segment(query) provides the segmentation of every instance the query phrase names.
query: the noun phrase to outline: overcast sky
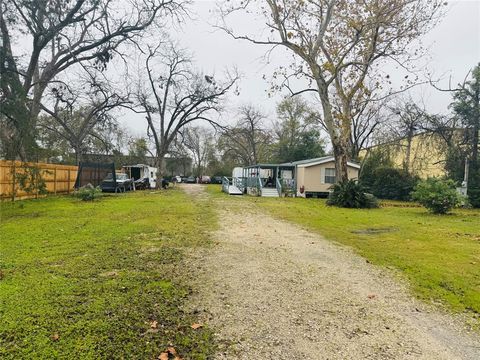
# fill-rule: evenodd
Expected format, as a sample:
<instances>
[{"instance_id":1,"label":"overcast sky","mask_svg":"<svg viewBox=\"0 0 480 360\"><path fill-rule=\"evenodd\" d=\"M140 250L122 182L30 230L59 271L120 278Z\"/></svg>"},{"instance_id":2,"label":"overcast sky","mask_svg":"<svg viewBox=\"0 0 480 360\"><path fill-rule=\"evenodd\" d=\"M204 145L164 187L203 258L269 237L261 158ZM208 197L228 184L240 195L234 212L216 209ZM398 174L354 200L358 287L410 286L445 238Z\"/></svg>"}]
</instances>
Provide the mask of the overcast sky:
<instances>
[{"instance_id":1,"label":"overcast sky","mask_svg":"<svg viewBox=\"0 0 480 360\"><path fill-rule=\"evenodd\" d=\"M225 69L236 66L243 76L240 85L240 96L231 97L230 105L223 117L227 121L235 116L235 107L242 103L251 103L260 107L273 119L275 111L275 106L281 97L281 93L269 98L266 91L270 85L261 77L272 72L277 65L287 64L290 54L284 50L274 52L270 59L271 63L267 65L264 56L268 48L233 39L223 32L214 29L211 24L215 22L213 11L215 7L215 1L199 0L194 2L191 9L196 19L183 25L183 29L172 34L180 41L181 45L194 53L197 66L206 73L220 77ZM463 80L470 69L480 62L480 0L458 0L449 2L448 11L442 22L425 37L424 45L428 47L430 57L428 67L437 77L443 76L442 86L447 87L451 76L453 86ZM437 91L426 85L412 91L412 98L423 101L429 110L436 113L446 113L452 95ZM143 119L127 113L122 116L122 122L137 135L144 135L146 126ZM257 23L250 19L237 20L236 28L243 27L247 29L263 27L261 23Z\"/></svg>"}]
</instances>

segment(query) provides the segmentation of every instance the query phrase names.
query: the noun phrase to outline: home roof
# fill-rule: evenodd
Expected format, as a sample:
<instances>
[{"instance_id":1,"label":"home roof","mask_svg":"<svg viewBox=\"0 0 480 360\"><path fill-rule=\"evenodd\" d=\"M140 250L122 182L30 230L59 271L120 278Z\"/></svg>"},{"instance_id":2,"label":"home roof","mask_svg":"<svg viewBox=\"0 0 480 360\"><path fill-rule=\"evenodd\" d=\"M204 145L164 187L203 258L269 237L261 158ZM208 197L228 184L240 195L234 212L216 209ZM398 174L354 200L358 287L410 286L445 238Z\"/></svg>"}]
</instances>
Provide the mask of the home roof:
<instances>
[{"instance_id":1,"label":"home roof","mask_svg":"<svg viewBox=\"0 0 480 360\"><path fill-rule=\"evenodd\" d=\"M281 164L277 164L259 163L261 164L257 164L244 167L245 169L254 168L268 168L285 167L292 167L296 165L289 163Z\"/></svg>"},{"instance_id":2,"label":"home roof","mask_svg":"<svg viewBox=\"0 0 480 360\"><path fill-rule=\"evenodd\" d=\"M285 163L277 164L269 164L267 163L251 165L243 168L247 169L254 168L266 168L289 167L309 167L334 161L334 156L326 156L322 157L297 161ZM347 164L348 166L360 169L360 165L357 163L348 161Z\"/></svg>"},{"instance_id":3,"label":"home roof","mask_svg":"<svg viewBox=\"0 0 480 360\"><path fill-rule=\"evenodd\" d=\"M334 161L334 157L332 156L324 156L326 157L322 157L316 158L303 160L287 163L281 164L282 166L286 165L302 167L308 167L330 162ZM360 169L360 165L354 162L347 161L348 166Z\"/></svg>"}]
</instances>

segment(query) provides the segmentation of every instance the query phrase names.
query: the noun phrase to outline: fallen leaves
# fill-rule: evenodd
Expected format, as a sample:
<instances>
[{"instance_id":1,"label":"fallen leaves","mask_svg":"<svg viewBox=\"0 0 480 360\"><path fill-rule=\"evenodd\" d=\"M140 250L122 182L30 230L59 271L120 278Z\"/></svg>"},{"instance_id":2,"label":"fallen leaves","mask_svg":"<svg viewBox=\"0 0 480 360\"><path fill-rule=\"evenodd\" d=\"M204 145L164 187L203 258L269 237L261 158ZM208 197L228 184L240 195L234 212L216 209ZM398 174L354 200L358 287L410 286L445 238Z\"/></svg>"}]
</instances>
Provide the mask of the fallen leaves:
<instances>
[{"instance_id":1,"label":"fallen leaves","mask_svg":"<svg viewBox=\"0 0 480 360\"><path fill-rule=\"evenodd\" d=\"M159 355L158 360L168 360L172 358L172 356L174 360L181 360L175 348L173 347L168 347L166 350Z\"/></svg>"},{"instance_id":2,"label":"fallen leaves","mask_svg":"<svg viewBox=\"0 0 480 360\"><path fill-rule=\"evenodd\" d=\"M376 295L374 294L370 294L366 297L369 299L373 299L376 298Z\"/></svg>"},{"instance_id":3,"label":"fallen leaves","mask_svg":"<svg viewBox=\"0 0 480 360\"><path fill-rule=\"evenodd\" d=\"M158 322L155 320L154 320L150 322L150 328L153 329L157 329L158 325Z\"/></svg>"},{"instance_id":4,"label":"fallen leaves","mask_svg":"<svg viewBox=\"0 0 480 360\"><path fill-rule=\"evenodd\" d=\"M58 333L53 333L51 337L52 341L58 341L60 337Z\"/></svg>"},{"instance_id":5,"label":"fallen leaves","mask_svg":"<svg viewBox=\"0 0 480 360\"><path fill-rule=\"evenodd\" d=\"M195 323L191 325L191 328L195 330L196 330L203 327L203 325L198 323Z\"/></svg>"}]
</instances>

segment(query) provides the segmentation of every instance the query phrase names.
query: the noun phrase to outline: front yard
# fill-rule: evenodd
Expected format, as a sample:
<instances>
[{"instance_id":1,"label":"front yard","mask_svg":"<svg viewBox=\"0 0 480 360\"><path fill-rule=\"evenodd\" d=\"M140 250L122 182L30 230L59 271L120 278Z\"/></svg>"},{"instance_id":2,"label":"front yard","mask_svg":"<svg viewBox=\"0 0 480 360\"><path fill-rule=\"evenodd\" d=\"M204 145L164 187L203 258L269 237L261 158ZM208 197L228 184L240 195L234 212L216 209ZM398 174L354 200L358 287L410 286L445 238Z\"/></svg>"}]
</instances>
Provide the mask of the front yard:
<instances>
[{"instance_id":1,"label":"front yard","mask_svg":"<svg viewBox=\"0 0 480 360\"><path fill-rule=\"evenodd\" d=\"M157 358L167 347L173 346L182 358L206 359L211 357L215 350L212 330L207 327L193 329L190 325L199 322L198 315L182 310L191 293L191 280L195 273L184 260L189 250L210 245L209 232L217 227L216 203L211 197L228 201L231 206L236 202L269 212L276 217L297 223L334 241L351 247L370 262L393 269L406 278L415 294L421 299L442 304L454 311L467 313L472 325L478 328L480 320L480 210L456 210L453 215L441 216L431 215L421 208L402 203L388 202L381 209L358 210L327 207L324 200L234 197L221 194L218 186L209 186L210 197L192 197L176 189L159 192L148 191L107 196L93 203L83 202L71 197L54 197L45 199L1 204L0 243L0 359L36 358L66 358L105 359L125 358L140 359Z\"/></svg>"},{"instance_id":2,"label":"front yard","mask_svg":"<svg viewBox=\"0 0 480 360\"><path fill-rule=\"evenodd\" d=\"M475 327L480 326L480 210L455 210L453 214L444 216L429 214L425 209L410 203L392 202L384 202L382 208L368 210L346 209L326 206L325 200L317 199L285 198L261 198L244 196L237 201L248 201L279 218L294 222L323 235L328 239L351 247L370 262L397 270L407 278L415 294L421 299L440 303L455 311L465 311L473 316ZM217 188L211 187L210 192L217 196L221 196Z\"/></svg>"},{"instance_id":3,"label":"front yard","mask_svg":"<svg viewBox=\"0 0 480 360\"><path fill-rule=\"evenodd\" d=\"M174 346L181 357L187 354L192 358L204 359L213 353L212 333L208 328L192 329L191 325L197 321L194 315L182 311L182 305L190 295L189 279L194 272L181 264L186 248L208 246L207 231L215 226L215 215L209 204L188 198L182 191L170 190L159 193L139 192L106 197L97 202L86 203L70 197L61 197L1 204L0 247L0 359L30 358L35 359L65 358L100 359L128 358L135 359L157 358L168 346Z\"/></svg>"},{"instance_id":4,"label":"front yard","mask_svg":"<svg viewBox=\"0 0 480 360\"><path fill-rule=\"evenodd\" d=\"M256 203L276 216L302 225L308 228L319 232L327 238L352 247L361 255L373 263L399 270L407 277L415 293L421 298L427 300L439 301L458 311L470 311L479 316L480 312L480 210L458 210L450 215L442 216L428 214L424 208L403 207L398 203L389 203L380 209L365 210L345 209L326 206L324 200L284 199L266 199L262 198Z\"/></svg>"}]
</instances>

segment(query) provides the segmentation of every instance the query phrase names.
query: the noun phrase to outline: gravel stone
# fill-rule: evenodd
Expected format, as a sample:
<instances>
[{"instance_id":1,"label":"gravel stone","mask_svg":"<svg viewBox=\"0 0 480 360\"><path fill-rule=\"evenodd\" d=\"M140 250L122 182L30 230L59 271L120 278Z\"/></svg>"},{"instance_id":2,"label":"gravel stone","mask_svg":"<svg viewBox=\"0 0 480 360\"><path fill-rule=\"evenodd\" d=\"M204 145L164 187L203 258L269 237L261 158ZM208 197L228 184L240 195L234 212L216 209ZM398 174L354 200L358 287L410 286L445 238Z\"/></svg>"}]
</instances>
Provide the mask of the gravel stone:
<instances>
[{"instance_id":1,"label":"gravel stone","mask_svg":"<svg viewBox=\"0 0 480 360\"><path fill-rule=\"evenodd\" d=\"M215 359L446 359L480 359L480 335L468 331L462 318L443 312L440 308L425 304L414 299L406 286L393 271L377 267L369 263L349 249L335 244L294 224L279 220L232 196L213 200L221 227L213 234L216 245L210 249L192 251L189 264L196 272L197 290L191 310L198 309L204 323L216 329L220 349ZM183 185L183 189L192 196L208 197L201 185Z\"/></svg>"}]
</instances>

